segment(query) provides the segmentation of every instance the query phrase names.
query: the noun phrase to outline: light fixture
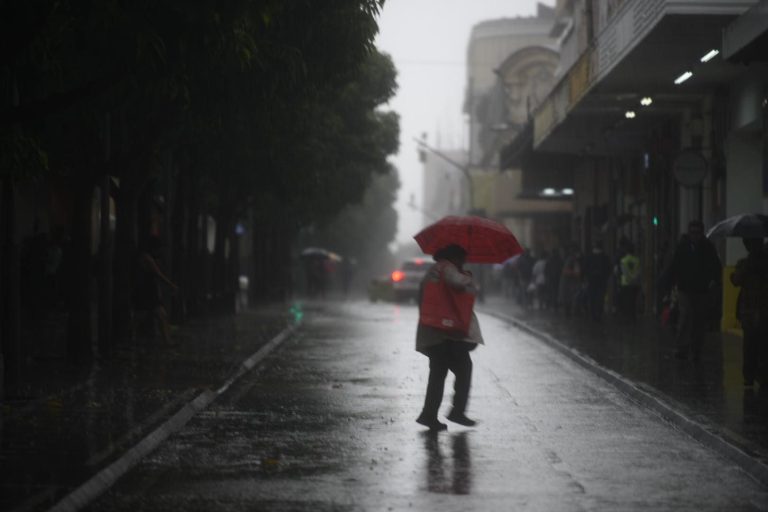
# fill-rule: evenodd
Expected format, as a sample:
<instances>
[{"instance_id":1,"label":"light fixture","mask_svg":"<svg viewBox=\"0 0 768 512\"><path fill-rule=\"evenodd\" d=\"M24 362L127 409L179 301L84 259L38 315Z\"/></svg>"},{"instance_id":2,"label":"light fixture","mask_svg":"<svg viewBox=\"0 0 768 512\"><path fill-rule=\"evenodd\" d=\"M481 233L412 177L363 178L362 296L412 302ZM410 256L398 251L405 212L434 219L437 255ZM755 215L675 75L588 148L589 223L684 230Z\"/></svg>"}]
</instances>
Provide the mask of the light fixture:
<instances>
[{"instance_id":1,"label":"light fixture","mask_svg":"<svg viewBox=\"0 0 768 512\"><path fill-rule=\"evenodd\" d=\"M702 57L701 57L700 61L703 63L706 63L719 54L719 50L715 49L712 49Z\"/></svg>"},{"instance_id":2,"label":"light fixture","mask_svg":"<svg viewBox=\"0 0 768 512\"><path fill-rule=\"evenodd\" d=\"M644 97L640 100L640 104L643 106L649 106L651 105L653 101L651 97Z\"/></svg>"},{"instance_id":3,"label":"light fixture","mask_svg":"<svg viewBox=\"0 0 768 512\"><path fill-rule=\"evenodd\" d=\"M562 195L568 196L572 196L574 193L574 189L572 188L563 188L561 191Z\"/></svg>"},{"instance_id":4,"label":"light fixture","mask_svg":"<svg viewBox=\"0 0 768 512\"><path fill-rule=\"evenodd\" d=\"M553 188L546 188L542 190L542 195L547 196L552 196L556 195L557 191Z\"/></svg>"},{"instance_id":5,"label":"light fixture","mask_svg":"<svg viewBox=\"0 0 768 512\"><path fill-rule=\"evenodd\" d=\"M630 110L625 112L625 118L629 119L633 119L636 117L636 113L634 111Z\"/></svg>"},{"instance_id":6,"label":"light fixture","mask_svg":"<svg viewBox=\"0 0 768 512\"><path fill-rule=\"evenodd\" d=\"M678 85L684 82L693 76L693 72L687 71L685 72L675 79L674 84Z\"/></svg>"}]
</instances>

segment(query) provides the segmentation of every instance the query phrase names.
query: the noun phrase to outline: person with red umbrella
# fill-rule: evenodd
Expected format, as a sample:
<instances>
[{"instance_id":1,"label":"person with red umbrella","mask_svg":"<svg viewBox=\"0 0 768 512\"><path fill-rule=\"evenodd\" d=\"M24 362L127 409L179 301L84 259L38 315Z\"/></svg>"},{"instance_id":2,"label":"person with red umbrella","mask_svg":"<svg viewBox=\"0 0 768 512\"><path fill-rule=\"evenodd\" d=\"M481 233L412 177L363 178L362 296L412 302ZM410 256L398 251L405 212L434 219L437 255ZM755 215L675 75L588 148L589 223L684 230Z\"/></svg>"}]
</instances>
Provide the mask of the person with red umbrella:
<instances>
[{"instance_id":1,"label":"person with red umbrella","mask_svg":"<svg viewBox=\"0 0 768 512\"><path fill-rule=\"evenodd\" d=\"M432 430L444 430L448 427L439 421L437 415L443 397L445 380L449 370L455 375L453 407L446 419L467 426L473 426L476 422L465 416L471 383L472 363L469 352L484 342L477 318L471 308L478 288L471 274L463 269L467 252L460 246L452 244L434 253L435 262L424 278L420 300L420 321L417 328L416 350L429 357L429 376L423 409L416 421Z\"/></svg>"},{"instance_id":2,"label":"person with red umbrella","mask_svg":"<svg viewBox=\"0 0 768 512\"><path fill-rule=\"evenodd\" d=\"M464 270L464 263L500 263L523 251L512 234L501 224L478 217L447 217L418 233L414 238L425 253L432 254L435 262L423 279L419 300L419 321L416 338L416 350L428 357L430 368L424 405L416 421L434 431L446 430L448 426L437 419L443 396L445 379L449 370L455 375L453 406L447 420L466 426L473 426L477 423L466 415L472 372L472 362L469 352L484 342L477 318L473 311L474 299L480 289L469 271Z\"/></svg>"}]
</instances>

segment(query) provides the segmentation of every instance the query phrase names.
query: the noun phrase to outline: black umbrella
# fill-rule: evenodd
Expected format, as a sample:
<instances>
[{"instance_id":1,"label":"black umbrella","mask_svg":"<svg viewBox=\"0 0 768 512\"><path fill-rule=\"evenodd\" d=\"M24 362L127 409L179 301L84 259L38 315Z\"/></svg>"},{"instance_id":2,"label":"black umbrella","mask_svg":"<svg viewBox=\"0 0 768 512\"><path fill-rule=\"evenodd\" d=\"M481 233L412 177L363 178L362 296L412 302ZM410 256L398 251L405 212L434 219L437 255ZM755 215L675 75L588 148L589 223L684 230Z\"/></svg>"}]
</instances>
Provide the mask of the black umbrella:
<instances>
[{"instance_id":1,"label":"black umbrella","mask_svg":"<svg viewBox=\"0 0 768 512\"><path fill-rule=\"evenodd\" d=\"M768 237L768 215L762 214L742 214L730 217L718 223L709 230L707 234L707 238L720 237L760 238Z\"/></svg>"}]
</instances>

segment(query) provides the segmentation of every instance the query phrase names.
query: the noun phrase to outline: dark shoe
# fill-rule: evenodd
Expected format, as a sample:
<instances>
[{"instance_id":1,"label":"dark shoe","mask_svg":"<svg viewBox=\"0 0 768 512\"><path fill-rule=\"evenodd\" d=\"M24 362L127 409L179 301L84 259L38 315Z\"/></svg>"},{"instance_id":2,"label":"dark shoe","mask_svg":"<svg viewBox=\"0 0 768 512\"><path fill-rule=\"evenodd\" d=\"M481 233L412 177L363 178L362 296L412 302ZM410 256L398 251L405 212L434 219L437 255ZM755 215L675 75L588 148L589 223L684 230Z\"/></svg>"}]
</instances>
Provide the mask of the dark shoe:
<instances>
[{"instance_id":1,"label":"dark shoe","mask_svg":"<svg viewBox=\"0 0 768 512\"><path fill-rule=\"evenodd\" d=\"M476 425L476 421L469 418L462 413L457 413L451 412L446 418L450 421L462 425L471 427Z\"/></svg>"},{"instance_id":2,"label":"dark shoe","mask_svg":"<svg viewBox=\"0 0 768 512\"><path fill-rule=\"evenodd\" d=\"M438 421L436 418L427 418L421 415L416 419L416 422L427 427L432 431L438 431L447 430L447 425Z\"/></svg>"},{"instance_id":3,"label":"dark shoe","mask_svg":"<svg viewBox=\"0 0 768 512\"><path fill-rule=\"evenodd\" d=\"M687 360L688 356L687 352L678 350L674 354L674 358L676 359L683 360Z\"/></svg>"},{"instance_id":4,"label":"dark shoe","mask_svg":"<svg viewBox=\"0 0 768 512\"><path fill-rule=\"evenodd\" d=\"M755 384L754 379L746 379L745 377L744 382L744 387L747 388L752 388L754 385Z\"/></svg>"}]
</instances>

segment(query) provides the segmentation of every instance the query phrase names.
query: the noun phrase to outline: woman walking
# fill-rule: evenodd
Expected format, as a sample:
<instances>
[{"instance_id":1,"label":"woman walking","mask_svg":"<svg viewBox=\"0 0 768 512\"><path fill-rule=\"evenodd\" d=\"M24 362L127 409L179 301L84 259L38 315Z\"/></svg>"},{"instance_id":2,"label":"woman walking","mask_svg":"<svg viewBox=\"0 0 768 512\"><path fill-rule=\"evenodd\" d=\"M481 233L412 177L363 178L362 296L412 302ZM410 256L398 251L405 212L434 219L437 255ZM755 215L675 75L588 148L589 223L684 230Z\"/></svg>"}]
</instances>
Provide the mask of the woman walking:
<instances>
[{"instance_id":1,"label":"woman walking","mask_svg":"<svg viewBox=\"0 0 768 512\"><path fill-rule=\"evenodd\" d=\"M442 401L446 376L450 370L455 376L453 407L447 417L448 421L471 427L477 423L466 416L472 373L472 363L469 352L484 341L472 305L478 288L470 273L463 269L467 254L463 248L457 245L450 245L435 252L433 257L436 262L427 273L423 281L420 296L420 318L416 338L416 350L429 357L429 376L423 409L416 421L432 430L446 430L447 425L439 421L437 415ZM448 313L435 315L435 303L448 304Z\"/></svg>"}]
</instances>

